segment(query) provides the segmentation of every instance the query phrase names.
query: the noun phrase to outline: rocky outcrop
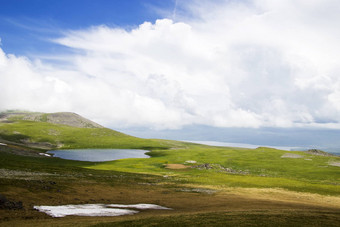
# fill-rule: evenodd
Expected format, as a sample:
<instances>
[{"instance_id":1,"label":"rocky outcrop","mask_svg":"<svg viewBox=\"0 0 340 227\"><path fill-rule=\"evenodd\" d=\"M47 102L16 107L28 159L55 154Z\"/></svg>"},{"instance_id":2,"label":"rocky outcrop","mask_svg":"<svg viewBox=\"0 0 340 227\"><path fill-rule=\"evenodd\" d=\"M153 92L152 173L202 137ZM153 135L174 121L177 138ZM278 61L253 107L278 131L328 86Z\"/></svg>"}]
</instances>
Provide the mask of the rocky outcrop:
<instances>
[{"instance_id":1,"label":"rocky outcrop","mask_svg":"<svg viewBox=\"0 0 340 227\"><path fill-rule=\"evenodd\" d=\"M310 149L304 152L306 152L306 153L314 155L323 156L334 156L334 155L318 149Z\"/></svg>"}]
</instances>

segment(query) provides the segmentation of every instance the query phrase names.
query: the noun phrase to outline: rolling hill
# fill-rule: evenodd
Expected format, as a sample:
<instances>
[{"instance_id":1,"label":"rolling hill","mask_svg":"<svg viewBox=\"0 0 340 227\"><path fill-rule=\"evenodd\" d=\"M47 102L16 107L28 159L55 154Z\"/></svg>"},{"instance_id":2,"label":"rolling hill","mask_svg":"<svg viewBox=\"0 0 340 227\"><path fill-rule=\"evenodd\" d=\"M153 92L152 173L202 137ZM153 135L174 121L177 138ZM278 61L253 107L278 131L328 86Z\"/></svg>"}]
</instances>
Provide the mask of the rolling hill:
<instances>
[{"instance_id":1,"label":"rolling hill","mask_svg":"<svg viewBox=\"0 0 340 227\"><path fill-rule=\"evenodd\" d=\"M49 149L94 148L137 148L152 149L156 148L163 149L170 148L174 143L164 140L157 140L143 139L127 135L111 129L106 128L79 115L74 113L63 112L59 113L47 113L25 112L5 112L0 114L0 140L4 142L20 144L33 148L37 148L49 150Z\"/></svg>"}]
</instances>

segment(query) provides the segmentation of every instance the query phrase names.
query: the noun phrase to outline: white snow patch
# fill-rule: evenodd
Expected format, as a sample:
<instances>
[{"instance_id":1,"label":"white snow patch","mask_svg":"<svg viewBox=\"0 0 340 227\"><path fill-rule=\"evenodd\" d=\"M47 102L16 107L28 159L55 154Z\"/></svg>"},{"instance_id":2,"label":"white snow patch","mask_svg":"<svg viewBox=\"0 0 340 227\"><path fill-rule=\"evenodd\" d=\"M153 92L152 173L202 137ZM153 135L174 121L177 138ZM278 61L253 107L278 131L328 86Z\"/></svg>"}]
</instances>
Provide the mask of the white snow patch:
<instances>
[{"instance_id":1,"label":"white snow patch","mask_svg":"<svg viewBox=\"0 0 340 227\"><path fill-rule=\"evenodd\" d=\"M50 206L34 206L34 209L36 209L49 215L53 217L64 217L68 215L85 216L112 216L129 215L134 214L139 212L137 211L125 209L120 209L108 208L106 205L102 204L85 204L83 205L72 205Z\"/></svg>"},{"instance_id":2,"label":"white snow patch","mask_svg":"<svg viewBox=\"0 0 340 227\"><path fill-rule=\"evenodd\" d=\"M127 209L118 209L121 208L132 208L144 210L145 209L171 209L153 204L135 204L131 205L111 204L105 205L107 204L84 204L82 205L71 205L49 206L34 206L34 210L35 209L41 212L44 212L49 215L53 217L64 217L68 215L83 216L111 216L132 215L140 212L139 211Z\"/></svg>"},{"instance_id":3,"label":"white snow patch","mask_svg":"<svg viewBox=\"0 0 340 227\"><path fill-rule=\"evenodd\" d=\"M50 157L51 157L51 155L44 153L39 153L39 155Z\"/></svg>"},{"instance_id":4,"label":"white snow patch","mask_svg":"<svg viewBox=\"0 0 340 227\"><path fill-rule=\"evenodd\" d=\"M145 209L166 209L170 210L172 208L163 207L158 205L152 204L138 204L130 205L114 204L111 204L107 205L108 207L121 208L132 208L144 210Z\"/></svg>"},{"instance_id":5,"label":"white snow patch","mask_svg":"<svg viewBox=\"0 0 340 227\"><path fill-rule=\"evenodd\" d=\"M7 146L7 144L1 143L0 144L0 145L5 146Z\"/></svg>"}]
</instances>

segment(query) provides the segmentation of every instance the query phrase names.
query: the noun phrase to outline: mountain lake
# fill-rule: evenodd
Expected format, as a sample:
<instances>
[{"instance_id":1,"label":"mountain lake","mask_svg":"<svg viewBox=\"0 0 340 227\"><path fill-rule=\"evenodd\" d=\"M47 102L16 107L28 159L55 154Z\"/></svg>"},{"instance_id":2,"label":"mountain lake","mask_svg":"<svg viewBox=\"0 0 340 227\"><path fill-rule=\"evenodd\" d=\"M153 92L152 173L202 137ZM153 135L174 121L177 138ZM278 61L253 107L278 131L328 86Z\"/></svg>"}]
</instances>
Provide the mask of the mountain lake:
<instances>
[{"instance_id":1,"label":"mountain lake","mask_svg":"<svg viewBox=\"0 0 340 227\"><path fill-rule=\"evenodd\" d=\"M119 159L134 158L147 158L151 157L145 154L149 150L129 149L71 149L67 150L53 150L46 152L51 155L52 153L53 157L58 157L63 159L83 161L97 162L117 160Z\"/></svg>"}]
</instances>

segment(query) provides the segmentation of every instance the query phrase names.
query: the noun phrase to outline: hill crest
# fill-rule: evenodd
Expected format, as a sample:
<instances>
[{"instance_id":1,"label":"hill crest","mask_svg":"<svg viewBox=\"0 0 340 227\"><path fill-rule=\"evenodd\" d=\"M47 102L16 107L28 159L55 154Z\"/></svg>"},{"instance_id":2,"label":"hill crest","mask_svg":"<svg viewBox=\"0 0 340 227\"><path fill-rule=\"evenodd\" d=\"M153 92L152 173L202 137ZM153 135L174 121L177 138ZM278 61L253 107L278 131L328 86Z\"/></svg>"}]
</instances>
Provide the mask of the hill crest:
<instances>
[{"instance_id":1,"label":"hill crest","mask_svg":"<svg viewBox=\"0 0 340 227\"><path fill-rule=\"evenodd\" d=\"M21 112L17 111L19 112L6 112L0 113L0 121L23 120L33 121L40 122L46 122L54 124L58 124L67 125L72 127L85 128L104 128L104 127L75 113L69 112L44 113L34 112Z\"/></svg>"}]
</instances>

